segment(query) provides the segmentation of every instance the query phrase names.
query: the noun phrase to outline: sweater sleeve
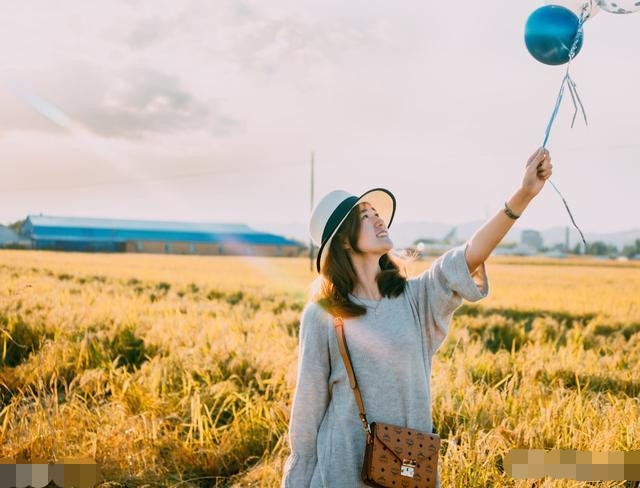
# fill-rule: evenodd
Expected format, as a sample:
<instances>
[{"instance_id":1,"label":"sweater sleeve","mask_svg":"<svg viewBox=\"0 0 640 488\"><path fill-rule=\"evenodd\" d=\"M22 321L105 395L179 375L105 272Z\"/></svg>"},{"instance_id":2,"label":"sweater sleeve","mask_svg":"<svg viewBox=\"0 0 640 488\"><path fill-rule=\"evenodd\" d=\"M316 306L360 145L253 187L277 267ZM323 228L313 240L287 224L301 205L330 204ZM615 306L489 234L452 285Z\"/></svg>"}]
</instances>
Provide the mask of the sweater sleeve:
<instances>
[{"instance_id":1,"label":"sweater sleeve","mask_svg":"<svg viewBox=\"0 0 640 488\"><path fill-rule=\"evenodd\" d=\"M488 277L486 271L485 262L481 263L471 275L466 262L465 253L469 241L451 249L436 259L428 269L418 276L418 302L428 338L429 357L433 356L446 337L454 311L461 305L463 298L471 302L475 302L487 296L489 292Z\"/></svg>"},{"instance_id":2,"label":"sweater sleeve","mask_svg":"<svg viewBox=\"0 0 640 488\"><path fill-rule=\"evenodd\" d=\"M281 488L309 488L317 460L317 434L330 399L329 387L330 367L327 319L322 308L314 303L310 303L305 308L302 314L299 337L299 349L297 379L292 405L289 427L289 443L291 452L285 463Z\"/></svg>"}]
</instances>

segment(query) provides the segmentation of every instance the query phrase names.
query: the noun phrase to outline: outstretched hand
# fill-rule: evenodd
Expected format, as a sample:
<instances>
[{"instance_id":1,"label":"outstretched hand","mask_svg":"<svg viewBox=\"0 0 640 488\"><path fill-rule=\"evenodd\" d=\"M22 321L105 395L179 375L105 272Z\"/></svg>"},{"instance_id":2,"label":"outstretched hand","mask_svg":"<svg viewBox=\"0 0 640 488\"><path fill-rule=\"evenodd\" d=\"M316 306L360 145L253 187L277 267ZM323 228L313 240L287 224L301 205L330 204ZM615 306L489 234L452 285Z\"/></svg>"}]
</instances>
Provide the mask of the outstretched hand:
<instances>
[{"instance_id":1,"label":"outstretched hand","mask_svg":"<svg viewBox=\"0 0 640 488\"><path fill-rule=\"evenodd\" d=\"M536 196L542 189L547 179L552 175L552 169L551 158L547 149L539 148L529 159L526 165L525 172L522 182L522 189L532 197Z\"/></svg>"}]
</instances>

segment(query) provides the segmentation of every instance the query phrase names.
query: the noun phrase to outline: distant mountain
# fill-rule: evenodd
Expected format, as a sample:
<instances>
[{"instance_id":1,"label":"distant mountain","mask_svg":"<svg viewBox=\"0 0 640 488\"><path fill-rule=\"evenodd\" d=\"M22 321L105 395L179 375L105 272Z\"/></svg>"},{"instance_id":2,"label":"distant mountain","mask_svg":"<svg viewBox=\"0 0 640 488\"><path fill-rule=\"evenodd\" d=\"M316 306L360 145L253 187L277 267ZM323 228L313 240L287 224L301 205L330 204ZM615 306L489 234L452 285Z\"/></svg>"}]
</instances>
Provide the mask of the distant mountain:
<instances>
[{"instance_id":1,"label":"distant mountain","mask_svg":"<svg viewBox=\"0 0 640 488\"><path fill-rule=\"evenodd\" d=\"M412 245L415 240L421 238L428 238L441 239L450 232L453 227L449 224L434 222L423 221L419 222L412 222L392 223L390 235L395 247L406 247ZM286 237L295 239L308 243L310 239L308 232L308 228L306 224L292 222L287 224L274 224L252 225L251 227L256 230L272 233ZM469 238L483 223L483 221L472 222L459 226L456 232L456 238L463 240Z\"/></svg>"},{"instance_id":2,"label":"distant mountain","mask_svg":"<svg viewBox=\"0 0 640 488\"><path fill-rule=\"evenodd\" d=\"M606 243L616 245L620 251L626 245L633 244L636 239L640 239L640 229L630 230L612 233L603 233L589 232L585 233L585 238L588 243L598 241L602 241ZM565 239L566 227L553 227L542 232L545 246L551 246L556 243L564 243ZM569 232L569 245L572 249L576 244L582 242L578 232L574 227L570 227Z\"/></svg>"},{"instance_id":3,"label":"distant mountain","mask_svg":"<svg viewBox=\"0 0 640 488\"><path fill-rule=\"evenodd\" d=\"M416 239L423 238L441 239L451 231L454 226L440 222L418 221L411 222L394 222L391 227L390 235L395 247L409 247ZM308 233L307 224L293 222L286 224L265 224L258 226L250 226L254 229L296 239L308 244L310 239ZM585 237L588 243L600 241L615 245L621 250L626 245L634 243L636 239L640 239L640 229L634 229L625 231L610 233L586 233ZM566 227L552 227L541 231L545 246L550 247L558 243L564 243ZM485 223L484 219L458 224L455 235L458 240L465 240L469 238ZM520 242L522 229L513 226L505 236L504 241ZM578 231L570 226L569 233L569 244L571 248L581 241Z\"/></svg>"}]
</instances>

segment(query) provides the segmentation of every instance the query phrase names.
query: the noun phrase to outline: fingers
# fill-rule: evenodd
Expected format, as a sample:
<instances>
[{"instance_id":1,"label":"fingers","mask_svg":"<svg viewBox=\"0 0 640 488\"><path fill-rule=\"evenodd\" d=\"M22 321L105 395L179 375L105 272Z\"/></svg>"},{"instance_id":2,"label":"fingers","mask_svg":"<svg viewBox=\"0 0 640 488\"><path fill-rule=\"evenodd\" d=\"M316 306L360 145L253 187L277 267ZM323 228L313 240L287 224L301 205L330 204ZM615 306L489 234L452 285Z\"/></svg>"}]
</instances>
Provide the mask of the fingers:
<instances>
[{"instance_id":1,"label":"fingers","mask_svg":"<svg viewBox=\"0 0 640 488\"><path fill-rule=\"evenodd\" d=\"M535 167L536 173L539 178L546 180L551 177L553 164L552 166L551 159L548 149L540 147L534 152L527 163L527 167Z\"/></svg>"},{"instance_id":2,"label":"fingers","mask_svg":"<svg viewBox=\"0 0 640 488\"><path fill-rule=\"evenodd\" d=\"M538 166L540 162L544 161L546 159L550 159L549 151L545 148L540 147L532 154L528 161L526 166L533 164Z\"/></svg>"},{"instance_id":3,"label":"fingers","mask_svg":"<svg viewBox=\"0 0 640 488\"><path fill-rule=\"evenodd\" d=\"M550 158L545 158L545 159L539 162L537 166L537 170L538 172L542 170L550 170L553 166Z\"/></svg>"},{"instance_id":4,"label":"fingers","mask_svg":"<svg viewBox=\"0 0 640 488\"><path fill-rule=\"evenodd\" d=\"M526 166L529 166L539 155L542 149L543 148L538 148L529 158L527 162Z\"/></svg>"},{"instance_id":5,"label":"fingers","mask_svg":"<svg viewBox=\"0 0 640 488\"><path fill-rule=\"evenodd\" d=\"M537 176L546 180L551 176L552 172L553 165L551 163L551 158L546 158L540 162L537 171Z\"/></svg>"},{"instance_id":6,"label":"fingers","mask_svg":"<svg viewBox=\"0 0 640 488\"><path fill-rule=\"evenodd\" d=\"M553 166L551 162L551 158L549 152L546 148L539 148L530 158L527 166L531 165L531 166L535 167L536 173L538 178L545 180L549 179L552 174L552 170Z\"/></svg>"}]
</instances>

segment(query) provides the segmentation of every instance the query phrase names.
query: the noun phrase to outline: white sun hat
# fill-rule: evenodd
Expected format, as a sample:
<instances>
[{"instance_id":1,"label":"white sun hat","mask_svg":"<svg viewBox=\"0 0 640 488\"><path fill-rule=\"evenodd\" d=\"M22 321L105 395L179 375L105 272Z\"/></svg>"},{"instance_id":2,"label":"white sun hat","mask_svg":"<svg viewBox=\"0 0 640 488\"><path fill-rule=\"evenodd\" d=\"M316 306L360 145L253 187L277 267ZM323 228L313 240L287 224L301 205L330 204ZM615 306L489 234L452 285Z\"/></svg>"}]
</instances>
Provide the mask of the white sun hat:
<instances>
[{"instance_id":1,"label":"white sun hat","mask_svg":"<svg viewBox=\"0 0 640 488\"><path fill-rule=\"evenodd\" d=\"M324 249L329 247L334 235L346 218L352 208L363 202L368 202L378 213L385 222L387 228L391 226L396 206L396 200L391 192L383 188L374 188L366 192L359 197L343 190L334 190L327 194L317 203L312 212L309 228L310 235L314 244L319 247L316 264L317 269L319 273L328 252L322 253Z\"/></svg>"}]
</instances>

